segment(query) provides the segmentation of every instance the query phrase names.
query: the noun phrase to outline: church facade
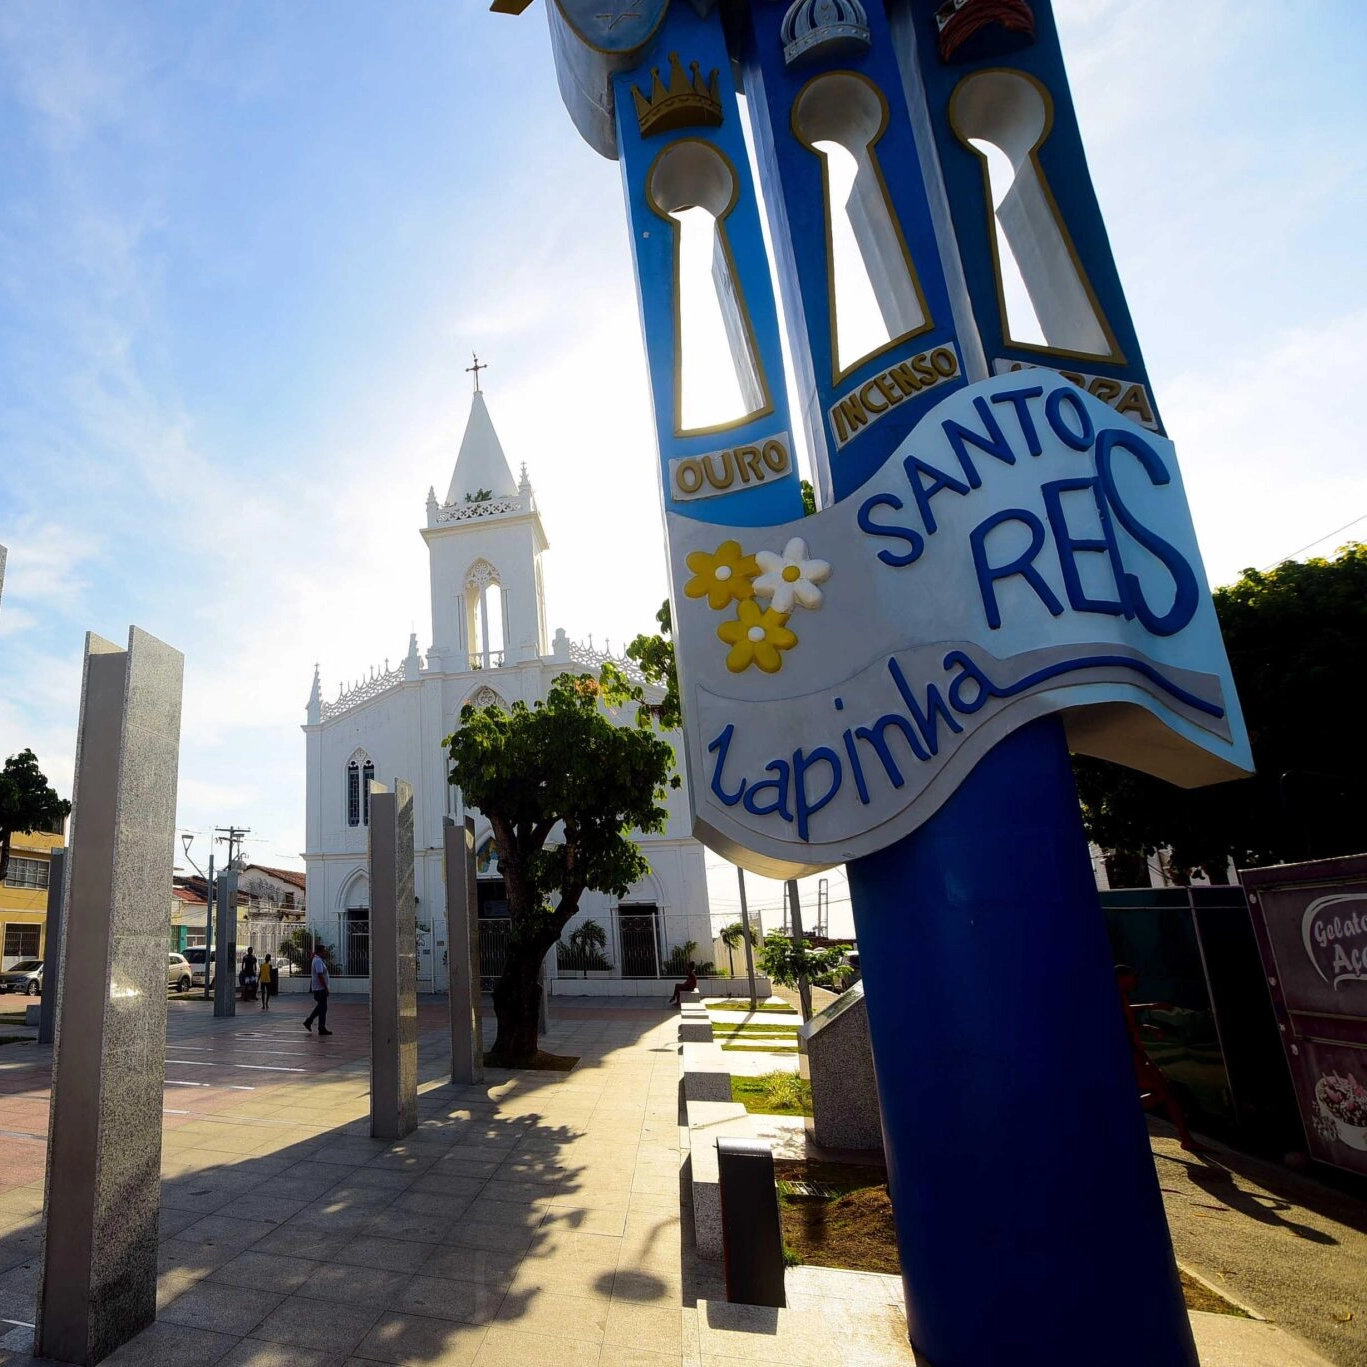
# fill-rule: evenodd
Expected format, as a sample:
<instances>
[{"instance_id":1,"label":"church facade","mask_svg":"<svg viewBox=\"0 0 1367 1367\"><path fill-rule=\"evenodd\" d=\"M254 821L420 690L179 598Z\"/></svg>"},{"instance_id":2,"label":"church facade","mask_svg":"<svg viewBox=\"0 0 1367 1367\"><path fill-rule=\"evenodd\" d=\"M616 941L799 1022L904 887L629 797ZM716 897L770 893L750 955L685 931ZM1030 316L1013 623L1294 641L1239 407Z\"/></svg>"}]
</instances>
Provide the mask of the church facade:
<instances>
[{"instance_id":1,"label":"church facade","mask_svg":"<svg viewBox=\"0 0 1367 1367\"><path fill-rule=\"evenodd\" d=\"M403 779L413 785L419 990L441 990L446 980L447 931L442 849L444 818L462 822L467 814L459 791L450 784L443 739L457 728L465 704L502 706L544 699L554 677L565 671L596 674L607 655L571 641L561 629L548 639L542 562L548 543L525 466L514 480L482 395L477 388L446 498L429 489L423 535L430 561L431 644L423 656L414 632L398 668L380 670L325 703L317 669L307 707L306 906L314 935L333 948L340 976L365 978L369 971L368 785ZM699 960L711 959L713 939L702 846L690 837L687 794L681 789L668 794L668 827L658 836L637 836L652 870L623 900L588 892L563 938L590 919L603 930L603 945L573 959L552 952L546 967L558 990L655 991L648 980L668 974L690 941ZM475 820L483 966L487 977L498 973L508 914L488 819L471 810Z\"/></svg>"}]
</instances>

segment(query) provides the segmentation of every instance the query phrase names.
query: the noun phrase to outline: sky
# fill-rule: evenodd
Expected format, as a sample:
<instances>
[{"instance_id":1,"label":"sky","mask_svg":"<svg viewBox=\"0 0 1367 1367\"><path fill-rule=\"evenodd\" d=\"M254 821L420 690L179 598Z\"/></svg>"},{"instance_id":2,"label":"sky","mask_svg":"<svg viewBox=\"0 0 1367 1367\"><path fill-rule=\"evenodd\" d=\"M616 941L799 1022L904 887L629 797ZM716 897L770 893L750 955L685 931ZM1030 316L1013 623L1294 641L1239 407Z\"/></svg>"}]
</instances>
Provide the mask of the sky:
<instances>
[{"instance_id":1,"label":"sky","mask_svg":"<svg viewBox=\"0 0 1367 1367\"><path fill-rule=\"evenodd\" d=\"M445 490L468 411L470 353L479 351L490 412L514 470L526 461L551 543L546 569L549 626L617 648L651 624L666 587L650 410L618 170L578 140L556 90L542 1L518 19L488 14L481 0L282 5L5 0L0 9L0 542L10 549L0 622L0 756L31 746L60 792L70 794L84 632L123 643L133 622L186 654L178 820L202 866L213 827L250 826L249 858L300 867L304 824L304 707L316 661L326 696L430 637L422 526L428 485ZM1260 0L1055 0L1089 162L1159 404L1176 443L1211 583L1366 533L1367 479L1355 409L1367 347L1367 275L1360 237L1367 201L1367 95L1359 74L1367 11L1353 0L1294 6ZM715 910L735 907L734 871L711 855ZM849 914L843 876L831 874L832 924ZM757 881L752 900L777 918L777 888Z\"/></svg>"}]
</instances>

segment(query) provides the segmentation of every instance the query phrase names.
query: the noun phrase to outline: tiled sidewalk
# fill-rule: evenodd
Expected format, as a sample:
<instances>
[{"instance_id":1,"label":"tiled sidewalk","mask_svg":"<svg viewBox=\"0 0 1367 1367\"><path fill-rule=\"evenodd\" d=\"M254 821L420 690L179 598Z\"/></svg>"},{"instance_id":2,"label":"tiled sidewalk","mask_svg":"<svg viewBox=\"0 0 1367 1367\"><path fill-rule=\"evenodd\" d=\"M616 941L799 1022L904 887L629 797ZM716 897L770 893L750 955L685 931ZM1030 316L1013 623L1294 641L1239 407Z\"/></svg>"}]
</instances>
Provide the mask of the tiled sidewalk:
<instances>
[{"instance_id":1,"label":"tiled sidewalk","mask_svg":"<svg viewBox=\"0 0 1367 1367\"><path fill-rule=\"evenodd\" d=\"M726 1305L718 1269L685 1253L680 1217L676 1018L661 1011L586 1004L562 1007L546 1046L583 1060L572 1073L496 1073L480 1088L446 1083L445 1033L424 1012L418 1132L396 1145L369 1139L365 1005L334 1005L332 1041L305 1036L286 1000L266 1018L250 1011L222 1023L201 1012L172 1016L163 1152L162 1265L158 1322L107 1362L319 1367L325 1364L671 1364L830 1362L831 1333L862 1348L860 1362L912 1362L901 1317L877 1279L854 1278L828 1308L764 1312ZM0 1317L19 1323L0 1339L0 1364L29 1364L42 1170L0 1195ZM33 1143L47 1079L30 1081L8 1093L31 1127L27 1140L0 1133L0 1170L13 1146Z\"/></svg>"}]
</instances>

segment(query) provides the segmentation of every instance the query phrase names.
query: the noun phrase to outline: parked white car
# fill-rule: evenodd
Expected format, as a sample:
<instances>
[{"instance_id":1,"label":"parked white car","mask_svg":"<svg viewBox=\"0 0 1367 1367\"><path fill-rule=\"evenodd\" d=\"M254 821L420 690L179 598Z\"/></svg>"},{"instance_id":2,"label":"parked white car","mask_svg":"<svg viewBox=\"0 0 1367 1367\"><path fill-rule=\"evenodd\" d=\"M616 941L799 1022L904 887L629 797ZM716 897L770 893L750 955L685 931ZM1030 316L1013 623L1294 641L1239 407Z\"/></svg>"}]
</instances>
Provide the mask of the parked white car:
<instances>
[{"instance_id":1,"label":"parked white car","mask_svg":"<svg viewBox=\"0 0 1367 1367\"><path fill-rule=\"evenodd\" d=\"M190 990L193 983L193 975L190 963L184 956L178 953L168 952L168 989L183 992Z\"/></svg>"}]
</instances>

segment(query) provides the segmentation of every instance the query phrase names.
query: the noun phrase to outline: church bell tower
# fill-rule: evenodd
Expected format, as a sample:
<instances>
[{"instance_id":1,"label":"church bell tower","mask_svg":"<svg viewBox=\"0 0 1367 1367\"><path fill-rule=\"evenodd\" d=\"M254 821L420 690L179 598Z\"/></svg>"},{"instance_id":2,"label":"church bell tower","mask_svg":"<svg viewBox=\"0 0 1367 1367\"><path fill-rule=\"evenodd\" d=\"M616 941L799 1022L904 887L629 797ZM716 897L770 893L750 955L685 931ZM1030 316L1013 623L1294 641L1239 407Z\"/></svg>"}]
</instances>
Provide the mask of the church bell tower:
<instances>
[{"instance_id":1,"label":"church bell tower","mask_svg":"<svg viewBox=\"0 0 1367 1367\"><path fill-rule=\"evenodd\" d=\"M536 659L548 652L542 562L548 543L524 463L520 479L515 481L489 414L479 380L481 366L476 357L474 390L469 417L444 502L438 502L435 488L428 490L426 526L420 530L429 550L432 627L429 667L447 673L498 668Z\"/></svg>"}]
</instances>

